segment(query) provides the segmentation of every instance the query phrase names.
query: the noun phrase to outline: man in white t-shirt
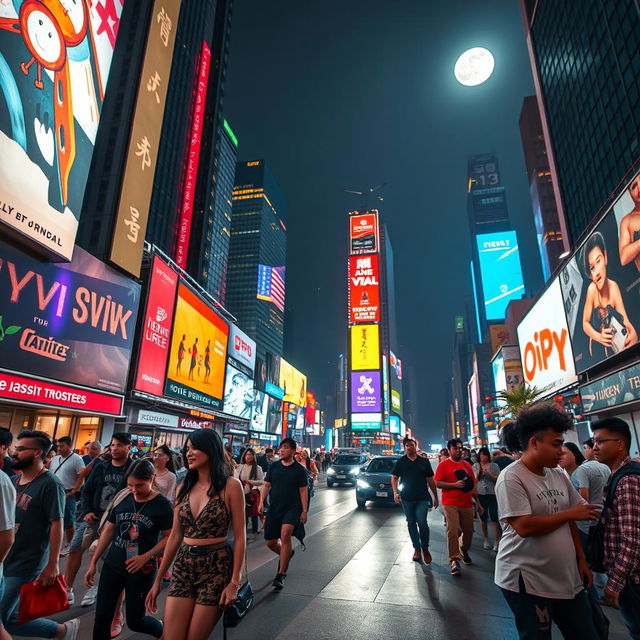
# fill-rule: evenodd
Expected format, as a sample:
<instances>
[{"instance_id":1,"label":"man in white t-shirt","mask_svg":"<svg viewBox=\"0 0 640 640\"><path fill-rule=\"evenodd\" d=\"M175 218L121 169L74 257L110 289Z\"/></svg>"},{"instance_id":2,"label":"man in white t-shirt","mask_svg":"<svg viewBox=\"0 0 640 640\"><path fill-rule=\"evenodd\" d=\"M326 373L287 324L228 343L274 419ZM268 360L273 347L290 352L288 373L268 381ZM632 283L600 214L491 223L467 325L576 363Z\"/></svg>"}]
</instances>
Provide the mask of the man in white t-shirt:
<instances>
[{"instance_id":1,"label":"man in white t-shirt","mask_svg":"<svg viewBox=\"0 0 640 640\"><path fill-rule=\"evenodd\" d=\"M5 473L0 473L0 600L4 591L4 581L2 564L12 546L14 541L15 521L16 492L10 477ZM5 629L0 618L0 640L11 640L11 637Z\"/></svg>"},{"instance_id":2,"label":"man in white t-shirt","mask_svg":"<svg viewBox=\"0 0 640 640\"><path fill-rule=\"evenodd\" d=\"M568 475L557 466L562 454L563 435L571 426L571 417L551 405L539 405L522 410L513 431L523 452L521 458L501 472L496 483L496 494L503 531L495 566L495 580L513 613L520 638L535 640L551 640L551 621L555 622L566 640L598 640L585 587L592 586L592 576L586 562L575 521L598 519L598 505L588 505L572 485ZM516 443L508 443L512 449Z\"/></svg>"},{"instance_id":3,"label":"man in white t-shirt","mask_svg":"<svg viewBox=\"0 0 640 640\"><path fill-rule=\"evenodd\" d=\"M65 491L65 495L64 528L65 532L66 544L69 545L75 532L76 512L76 498L74 489L80 473L85 465L82 457L73 451L71 438L66 435L58 439L58 454L52 460L50 466L50 470L63 484Z\"/></svg>"}]
</instances>

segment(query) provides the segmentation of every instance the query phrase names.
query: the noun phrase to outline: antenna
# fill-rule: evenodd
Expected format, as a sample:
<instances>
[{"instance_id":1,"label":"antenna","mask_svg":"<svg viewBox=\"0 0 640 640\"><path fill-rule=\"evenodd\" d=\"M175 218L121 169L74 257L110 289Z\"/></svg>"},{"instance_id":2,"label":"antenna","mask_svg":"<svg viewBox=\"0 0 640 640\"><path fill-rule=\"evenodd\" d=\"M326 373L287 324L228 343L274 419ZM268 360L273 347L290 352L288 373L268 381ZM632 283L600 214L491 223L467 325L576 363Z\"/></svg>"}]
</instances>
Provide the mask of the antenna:
<instances>
[{"instance_id":1,"label":"antenna","mask_svg":"<svg viewBox=\"0 0 640 640\"><path fill-rule=\"evenodd\" d=\"M380 201L384 201L384 196L380 194L373 196L373 194L388 184L386 182L367 189L363 191L352 190L348 189L344 189L344 192L357 196L361 197L362 208L368 208L369 204L369 197L372 196L376 200Z\"/></svg>"}]
</instances>

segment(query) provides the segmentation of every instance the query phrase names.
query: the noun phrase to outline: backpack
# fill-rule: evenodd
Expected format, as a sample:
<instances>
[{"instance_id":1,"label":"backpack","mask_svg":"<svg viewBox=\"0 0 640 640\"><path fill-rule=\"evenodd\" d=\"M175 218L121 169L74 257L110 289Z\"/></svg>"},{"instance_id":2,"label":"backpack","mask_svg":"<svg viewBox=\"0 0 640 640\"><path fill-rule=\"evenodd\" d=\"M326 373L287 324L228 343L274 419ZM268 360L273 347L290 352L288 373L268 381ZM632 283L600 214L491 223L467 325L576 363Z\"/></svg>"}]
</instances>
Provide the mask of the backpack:
<instances>
[{"instance_id":1,"label":"backpack","mask_svg":"<svg viewBox=\"0 0 640 640\"><path fill-rule=\"evenodd\" d=\"M586 558L592 570L598 573L606 573L604 565L604 541L605 533L604 516L607 510L611 509L613 505L615 494L618 484L623 477L630 475L640 475L640 463L632 461L619 469L611 478L600 517L596 525L592 526L589 531L588 536L586 552Z\"/></svg>"}]
</instances>

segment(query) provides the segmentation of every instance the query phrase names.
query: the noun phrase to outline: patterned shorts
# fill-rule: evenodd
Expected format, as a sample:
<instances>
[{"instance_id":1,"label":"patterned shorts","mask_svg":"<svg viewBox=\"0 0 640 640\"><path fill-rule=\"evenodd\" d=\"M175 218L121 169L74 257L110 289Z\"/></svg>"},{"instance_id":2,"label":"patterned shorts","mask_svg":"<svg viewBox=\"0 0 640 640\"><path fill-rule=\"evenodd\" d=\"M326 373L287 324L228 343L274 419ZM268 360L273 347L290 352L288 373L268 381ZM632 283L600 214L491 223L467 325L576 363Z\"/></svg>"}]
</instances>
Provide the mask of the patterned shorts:
<instances>
[{"instance_id":1,"label":"patterned shorts","mask_svg":"<svg viewBox=\"0 0 640 640\"><path fill-rule=\"evenodd\" d=\"M194 599L196 604L211 606L219 606L220 599L223 591L231 579L233 562L233 556L232 549L228 545L210 550L202 555L193 555L189 552L190 546L182 544L179 549L172 569L172 573L168 596Z\"/></svg>"}]
</instances>

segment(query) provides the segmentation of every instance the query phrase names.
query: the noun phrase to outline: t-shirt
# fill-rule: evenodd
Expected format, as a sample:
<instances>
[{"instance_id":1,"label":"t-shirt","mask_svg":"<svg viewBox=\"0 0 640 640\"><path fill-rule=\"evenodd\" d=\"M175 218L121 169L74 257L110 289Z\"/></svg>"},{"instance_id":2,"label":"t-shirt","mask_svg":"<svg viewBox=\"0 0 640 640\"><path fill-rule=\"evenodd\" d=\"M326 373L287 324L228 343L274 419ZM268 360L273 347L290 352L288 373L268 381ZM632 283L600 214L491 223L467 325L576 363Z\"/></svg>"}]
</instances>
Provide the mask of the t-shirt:
<instances>
[{"instance_id":1,"label":"t-shirt","mask_svg":"<svg viewBox=\"0 0 640 640\"><path fill-rule=\"evenodd\" d=\"M577 467L571 477L572 484L577 489L585 488L589 490L589 496L588 503L593 504L602 505L604 489L610 476L611 472L609 467L595 460L590 460ZM576 524L581 532L588 533L590 526L597 524L597 520L593 521L578 521Z\"/></svg>"},{"instance_id":2,"label":"t-shirt","mask_svg":"<svg viewBox=\"0 0 640 640\"><path fill-rule=\"evenodd\" d=\"M82 459L85 465L85 466L90 463L92 459L90 455L86 454L82 456Z\"/></svg>"},{"instance_id":3,"label":"t-shirt","mask_svg":"<svg viewBox=\"0 0 640 640\"><path fill-rule=\"evenodd\" d=\"M75 484L81 471L85 465L81 457L75 453L71 453L66 459L60 455L56 455L52 460L50 466L50 471L60 479L66 491L71 490Z\"/></svg>"},{"instance_id":4,"label":"t-shirt","mask_svg":"<svg viewBox=\"0 0 640 640\"><path fill-rule=\"evenodd\" d=\"M462 460L458 462L453 461L450 457L438 463L435 475L436 482L441 481L454 483L461 479L467 478L469 485L469 480L475 483L475 477L472 469L469 463ZM472 507L472 490L465 491L461 489L442 489L442 504L467 508ZM474 485L471 484L471 490Z\"/></svg>"},{"instance_id":5,"label":"t-shirt","mask_svg":"<svg viewBox=\"0 0 640 640\"><path fill-rule=\"evenodd\" d=\"M528 594L557 599L573 599L583 588L577 565L575 548L568 522L545 536L520 537L506 520L511 517L527 515L551 515L585 502L572 485L567 473L561 468L546 468L544 476L534 474L520 459L501 473L496 484L497 503L503 531L495 566L495 583L504 589L519 593L519 578L521 574Z\"/></svg>"},{"instance_id":6,"label":"t-shirt","mask_svg":"<svg viewBox=\"0 0 640 640\"><path fill-rule=\"evenodd\" d=\"M494 462L498 466L501 471L514 462L514 459L505 455L496 457Z\"/></svg>"},{"instance_id":7,"label":"t-shirt","mask_svg":"<svg viewBox=\"0 0 640 640\"><path fill-rule=\"evenodd\" d=\"M420 456L412 461L406 455L397 460L392 471L392 475L400 478L402 486L400 493L402 499L409 501L431 501L427 483L427 478L435 476L429 460Z\"/></svg>"},{"instance_id":8,"label":"t-shirt","mask_svg":"<svg viewBox=\"0 0 640 640\"><path fill-rule=\"evenodd\" d=\"M15 525L15 516L16 494L13 484L8 475L0 472L0 531L7 531L13 529ZM3 571L2 563L0 566L0 580L2 579Z\"/></svg>"},{"instance_id":9,"label":"t-shirt","mask_svg":"<svg viewBox=\"0 0 640 640\"><path fill-rule=\"evenodd\" d=\"M100 509L103 513L106 510L115 494L122 488L125 472L126 465L119 466L115 466L110 462L104 462L103 483L100 496Z\"/></svg>"},{"instance_id":10,"label":"t-shirt","mask_svg":"<svg viewBox=\"0 0 640 640\"><path fill-rule=\"evenodd\" d=\"M168 470L167 470L162 474L156 474L155 478L155 482L161 494L163 495L173 503L175 496L177 479L176 474Z\"/></svg>"},{"instance_id":11,"label":"t-shirt","mask_svg":"<svg viewBox=\"0 0 640 640\"><path fill-rule=\"evenodd\" d=\"M476 476L477 482L477 491L479 495L495 495L495 485L496 481L491 479L484 474L480 474L481 467L480 463L475 463L473 466L473 470ZM490 463L488 471L491 475L498 476L500 472L500 467L495 463Z\"/></svg>"},{"instance_id":12,"label":"t-shirt","mask_svg":"<svg viewBox=\"0 0 640 640\"><path fill-rule=\"evenodd\" d=\"M108 521L116 525L112 542L105 558L105 562L113 569L123 574L127 574L125 562L128 558L143 554L150 550L157 544L161 531L171 530L173 519L173 509L169 500L160 493L150 500L145 502L136 502L132 495L126 497L122 502L112 509L108 517ZM156 568L158 562L154 559L140 571L148 574Z\"/></svg>"},{"instance_id":13,"label":"t-shirt","mask_svg":"<svg viewBox=\"0 0 640 640\"><path fill-rule=\"evenodd\" d=\"M308 486L307 471L302 465L295 461L290 465L286 466L280 460L271 464L268 469L265 477L265 481L271 484L269 496L270 502L269 513L274 514L281 514L293 507L302 508L299 488Z\"/></svg>"},{"instance_id":14,"label":"t-shirt","mask_svg":"<svg viewBox=\"0 0 640 640\"><path fill-rule=\"evenodd\" d=\"M17 495L15 515L16 527L15 541L4 564L4 572L6 576L29 577L39 575L48 560L49 540L51 522L62 518L64 513L65 491L59 479L49 471L45 471L30 483L16 484L22 479L22 475L16 475L13 480Z\"/></svg>"}]
</instances>

